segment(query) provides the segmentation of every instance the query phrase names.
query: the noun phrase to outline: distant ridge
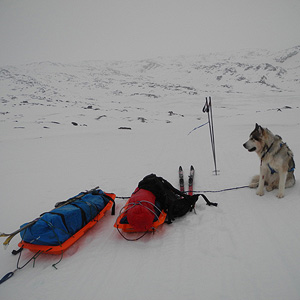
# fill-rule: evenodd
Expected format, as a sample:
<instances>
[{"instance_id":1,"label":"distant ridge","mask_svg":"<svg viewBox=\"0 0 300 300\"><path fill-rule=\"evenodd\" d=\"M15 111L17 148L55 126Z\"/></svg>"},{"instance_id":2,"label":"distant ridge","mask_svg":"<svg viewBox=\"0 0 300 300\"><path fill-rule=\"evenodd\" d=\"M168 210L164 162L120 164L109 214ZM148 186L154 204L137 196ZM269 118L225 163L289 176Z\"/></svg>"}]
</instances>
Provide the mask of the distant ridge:
<instances>
[{"instance_id":1,"label":"distant ridge","mask_svg":"<svg viewBox=\"0 0 300 300\"><path fill-rule=\"evenodd\" d=\"M162 99L166 97L177 97L183 94L193 97L201 93L281 93L296 94L300 92L300 45L277 52L260 49L247 49L233 52L201 54L192 56L160 57L153 59L126 61L86 61L73 64L66 64L51 62L40 62L16 66L7 66L0 69L0 87L3 92L0 99L0 103L6 103L13 98L22 96L22 100L38 102L44 101L49 105L59 102L70 101L70 90L72 95L71 101L83 101L80 97L80 90L89 91L92 95L96 94L100 97L107 95L132 97L137 98Z\"/></svg>"}]
</instances>

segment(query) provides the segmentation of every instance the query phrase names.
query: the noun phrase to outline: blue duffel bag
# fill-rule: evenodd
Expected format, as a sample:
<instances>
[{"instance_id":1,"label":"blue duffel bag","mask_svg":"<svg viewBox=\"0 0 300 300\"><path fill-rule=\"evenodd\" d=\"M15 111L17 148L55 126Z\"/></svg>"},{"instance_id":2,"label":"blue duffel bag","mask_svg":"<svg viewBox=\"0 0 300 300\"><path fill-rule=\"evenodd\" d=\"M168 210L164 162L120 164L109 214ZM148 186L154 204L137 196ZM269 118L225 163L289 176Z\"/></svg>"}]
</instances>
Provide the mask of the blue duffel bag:
<instances>
[{"instance_id":1,"label":"blue duffel bag","mask_svg":"<svg viewBox=\"0 0 300 300\"><path fill-rule=\"evenodd\" d=\"M31 244L44 245L51 245L56 246L63 243L97 216L97 215L108 203L111 199L101 189L86 193L81 193L74 197L64 202L58 204L58 207L49 212L42 214L34 224L20 232L23 241ZM27 225L29 223L24 223L21 228Z\"/></svg>"}]
</instances>

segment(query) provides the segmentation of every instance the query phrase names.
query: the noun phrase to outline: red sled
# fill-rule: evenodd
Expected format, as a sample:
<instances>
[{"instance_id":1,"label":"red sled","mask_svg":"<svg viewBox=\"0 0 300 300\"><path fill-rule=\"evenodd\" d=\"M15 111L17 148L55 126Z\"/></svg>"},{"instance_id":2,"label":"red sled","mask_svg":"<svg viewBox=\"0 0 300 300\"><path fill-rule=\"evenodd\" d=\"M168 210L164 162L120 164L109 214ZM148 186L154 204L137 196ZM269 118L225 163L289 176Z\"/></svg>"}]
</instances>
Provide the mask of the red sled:
<instances>
[{"instance_id":1,"label":"red sled","mask_svg":"<svg viewBox=\"0 0 300 300\"><path fill-rule=\"evenodd\" d=\"M160 209L159 204L156 200L154 195L149 191L142 189L137 188L120 212L120 214L115 223L114 227L128 233L141 232L151 232L156 230L156 228L164 223L167 215L165 211Z\"/></svg>"}]
</instances>

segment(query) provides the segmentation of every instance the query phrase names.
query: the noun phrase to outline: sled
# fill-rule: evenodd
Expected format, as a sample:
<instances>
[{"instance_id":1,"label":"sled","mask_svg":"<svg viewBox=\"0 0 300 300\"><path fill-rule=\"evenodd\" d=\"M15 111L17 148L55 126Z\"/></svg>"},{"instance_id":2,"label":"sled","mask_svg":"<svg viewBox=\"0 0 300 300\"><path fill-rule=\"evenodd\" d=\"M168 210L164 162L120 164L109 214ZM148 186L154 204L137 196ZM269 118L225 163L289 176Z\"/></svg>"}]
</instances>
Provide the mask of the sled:
<instances>
[{"instance_id":1,"label":"sled","mask_svg":"<svg viewBox=\"0 0 300 300\"><path fill-rule=\"evenodd\" d=\"M112 208L114 204L114 200L116 196L115 194L111 193L103 193L111 199L99 213L90 221L83 227L64 242L58 245L41 245L29 243L23 240L17 245L21 248L25 248L33 252L41 252L49 254L61 254L65 251L71 246L80 238L102 218L106 212Z\"/></svg>"},{"instance_id":2,"label":"sled","mask_svg":"<svg viewBox=\"0 0 300 300\"><path fill-rule=\"evenodd\" d=\"M128 206L129 203L129 199L121 211L114 225L115 228L120 229L125 232L128 233L133 233L140 232L142 231L137 231L128 223L125 212L122 212L122 210ZM158 227L164 223L167 215L165 211L163 210L162 210L157 213L158 214L158 218L155 219L151 228L151 229L148 230L148 232L152 232L156 230L157 228Z\"/></svg>"}]
</instances>

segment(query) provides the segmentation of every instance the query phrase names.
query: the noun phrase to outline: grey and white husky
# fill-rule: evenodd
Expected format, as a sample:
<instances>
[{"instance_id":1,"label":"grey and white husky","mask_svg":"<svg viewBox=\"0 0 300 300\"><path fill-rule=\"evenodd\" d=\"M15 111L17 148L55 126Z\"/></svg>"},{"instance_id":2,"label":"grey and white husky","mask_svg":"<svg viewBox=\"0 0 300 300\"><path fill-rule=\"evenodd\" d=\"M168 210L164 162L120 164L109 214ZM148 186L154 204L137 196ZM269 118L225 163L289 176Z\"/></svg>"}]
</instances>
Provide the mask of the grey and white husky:
<instances>
[{"instance_id":1,"label":"grey and white husky","mask_svg":"<svg viewBox=\"0 0 300 300\"><path fill-rule=\"evenodd\" d=\"M294 174L295 164L292 152L285 142L284 144L280 135L275 135L268 129L262 127L256 123L255 129L252 132L248 141L242 145L250 152L256 152L260 159L260 174L253 177L249 187L254 188L258 187L256 194L261 196L264 195L264 187L266 184L266 190L271 191L276 188L278 188L277 198L281 198L284 197L285 188L292 187L295 183L295 178Z\"/></svg>"}]
</instances>

